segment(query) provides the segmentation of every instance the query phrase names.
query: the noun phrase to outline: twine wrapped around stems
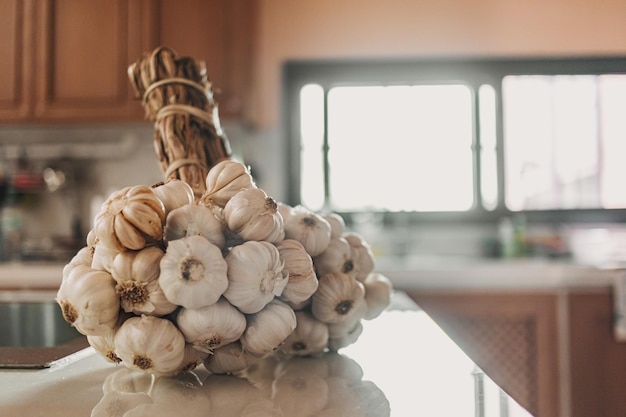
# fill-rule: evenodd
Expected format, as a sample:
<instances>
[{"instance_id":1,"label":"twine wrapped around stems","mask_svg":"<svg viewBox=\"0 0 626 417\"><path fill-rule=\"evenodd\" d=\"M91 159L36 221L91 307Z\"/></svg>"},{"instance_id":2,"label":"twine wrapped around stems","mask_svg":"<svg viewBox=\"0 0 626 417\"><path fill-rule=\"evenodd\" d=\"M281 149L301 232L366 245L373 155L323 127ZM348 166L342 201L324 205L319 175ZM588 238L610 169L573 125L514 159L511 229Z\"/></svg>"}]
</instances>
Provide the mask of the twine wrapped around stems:
<instances>
[{"instance_id":1,"label":"twine wrapped around stems","mask_svg":"<svg viewBox=\"0 0 626 417\"><path fill-rule=\"evenodd\" d=\"M154 142L155 150L165 181L177 178L188 183L193 189L196 196L200 196L206 189L205 179L210 168L222 160L230 158L231 152L228 140L219 123L218 109L213 97L212 87L208 79L203 62L197 62L189 57L180 57L171 48L159 47L149 53L145 54L128 68L128 75L137 97L142 99L147 118L154 122Z\"/></svg>"}]
</instances>

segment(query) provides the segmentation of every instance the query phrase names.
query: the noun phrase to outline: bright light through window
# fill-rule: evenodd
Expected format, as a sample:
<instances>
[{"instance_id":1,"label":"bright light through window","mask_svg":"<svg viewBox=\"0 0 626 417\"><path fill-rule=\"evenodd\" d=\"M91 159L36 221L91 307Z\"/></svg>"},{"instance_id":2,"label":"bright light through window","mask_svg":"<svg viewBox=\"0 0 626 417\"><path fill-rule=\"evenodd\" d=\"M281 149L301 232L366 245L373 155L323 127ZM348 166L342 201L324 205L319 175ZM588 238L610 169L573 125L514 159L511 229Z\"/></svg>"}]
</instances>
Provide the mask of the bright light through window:
<instances>
[{"instance_id":1,"label":"bright light through window","mask_svg":"<svg viewBox=\"0 0 626 417\"><path fill-rule=\"evenodd\" d=\"M332 209L340 211L384 210L393 211L468 211L473 205L472 122L472 94L469 86L450 85L334 87L328 91L328 130L329 192ZM323 152L308 118L303 110L302 117L302 187L314 187L317 191L302 189L303 203L308 206L318 206L319 189L323 182L314 183L317 174L312 170L307 171L305 157L320 161L323 154L307 153L307 148ZM301 100L319 100L302 93ZM303 126L309 126L306 133Z\"/></svg>"}]
</instances>

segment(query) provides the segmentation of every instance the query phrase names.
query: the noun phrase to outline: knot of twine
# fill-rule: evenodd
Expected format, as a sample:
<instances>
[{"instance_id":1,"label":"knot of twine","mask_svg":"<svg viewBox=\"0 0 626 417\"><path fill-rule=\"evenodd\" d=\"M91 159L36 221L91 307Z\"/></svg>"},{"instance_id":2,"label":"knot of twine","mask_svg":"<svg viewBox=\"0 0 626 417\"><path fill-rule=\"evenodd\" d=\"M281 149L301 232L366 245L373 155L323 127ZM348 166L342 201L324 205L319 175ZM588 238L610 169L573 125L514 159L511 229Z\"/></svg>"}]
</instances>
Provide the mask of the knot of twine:
<instances>
[{"instance_id":1,"label":"knot of twine","mask_svg":"<svg viewBox=\"0 0 626 417\"><path fill-rule=\"evenodd\" d=\"M176 170L183 166L188 165L195 165L201 168L206 168L205 164L196 159L182 158L174 161L170 164L164 174L164 178L167 180Z\"/></svg>"}]
</instances>

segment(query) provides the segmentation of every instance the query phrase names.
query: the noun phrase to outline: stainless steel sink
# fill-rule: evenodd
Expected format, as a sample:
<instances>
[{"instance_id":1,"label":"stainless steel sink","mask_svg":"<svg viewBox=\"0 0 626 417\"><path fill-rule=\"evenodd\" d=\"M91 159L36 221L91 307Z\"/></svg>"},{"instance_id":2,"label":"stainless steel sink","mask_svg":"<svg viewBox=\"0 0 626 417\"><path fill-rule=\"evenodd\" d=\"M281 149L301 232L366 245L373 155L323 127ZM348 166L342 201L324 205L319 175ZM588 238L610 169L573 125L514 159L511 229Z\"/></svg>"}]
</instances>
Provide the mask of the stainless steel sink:
<instances>
[{"instance_id":1,"label":"stainless steel sink","mask_svg":"<svg viewBox=\"0 0 626 417\"><path fill-rule=\"evenodd\" d=\"M4 292L0 298L0 368L45 368L88 346L86 338L64 320L60 308L49 293Z\"/></svg>"}]
</instances>

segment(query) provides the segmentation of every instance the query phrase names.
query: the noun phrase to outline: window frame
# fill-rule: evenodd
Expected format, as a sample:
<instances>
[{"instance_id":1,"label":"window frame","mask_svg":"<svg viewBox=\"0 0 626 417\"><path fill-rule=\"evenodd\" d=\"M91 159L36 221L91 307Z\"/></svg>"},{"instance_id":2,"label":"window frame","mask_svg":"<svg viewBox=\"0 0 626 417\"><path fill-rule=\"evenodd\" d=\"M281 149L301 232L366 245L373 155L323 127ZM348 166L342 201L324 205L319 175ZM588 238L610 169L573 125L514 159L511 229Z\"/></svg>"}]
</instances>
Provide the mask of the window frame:
<instances>
[{"instance_id":1,"label":"window frame","mask_svg":"<svg viewBox=\"0 0 626 417\"><path fill-rule=\"evenodd\" d=\"M626 209L570 209L511 211L505 207L502 87L502 80L509 75L567 75L626 74L626 56L589 56L584 57L533 57L425 57L409 59L344 59L289 61L284 64L282 70L282 109L287 176L287 203L294 205L300 203L300 113L299 96L301 88L308 84L318 84L324 89L324 118L327 122L327 95L331 88L342 86L431 84L459 83L470 86L473 96L473 161L474 207L466 212L383 212L384 221L393 221L401 217L403 221L456 222L492 222L503 217L524 214L528 221L554 223L617 223L626 221ZM478 89L485 84L493 86L496 96L496 141L497 163L497 204L495 210L486 210L482 205L480 174L480 136L478 118ZM327 126L324 126L324 147L327 152ZM324 168L326 182L328 171L328 160ZM349 220L354 213L341 213Z\"/></svg>"}]
</instances>

